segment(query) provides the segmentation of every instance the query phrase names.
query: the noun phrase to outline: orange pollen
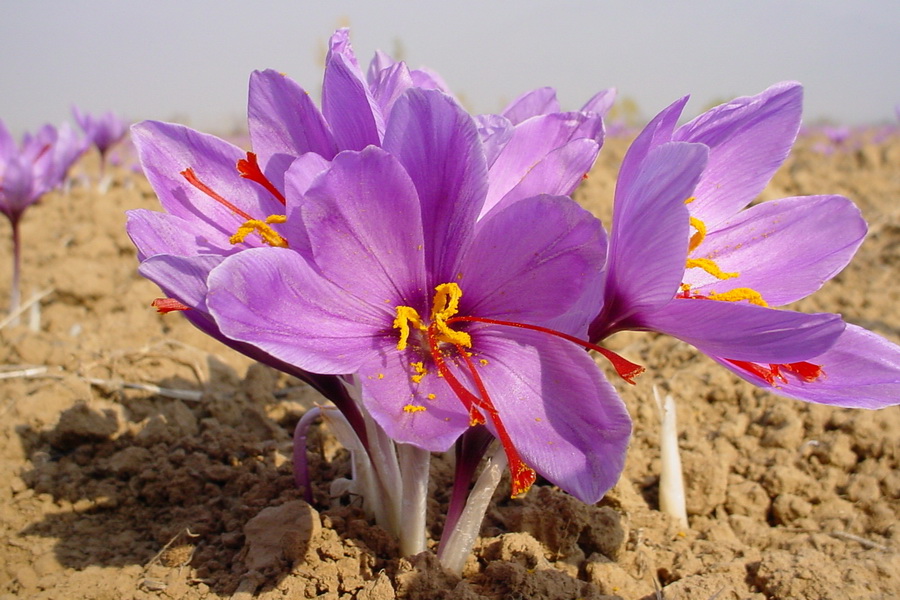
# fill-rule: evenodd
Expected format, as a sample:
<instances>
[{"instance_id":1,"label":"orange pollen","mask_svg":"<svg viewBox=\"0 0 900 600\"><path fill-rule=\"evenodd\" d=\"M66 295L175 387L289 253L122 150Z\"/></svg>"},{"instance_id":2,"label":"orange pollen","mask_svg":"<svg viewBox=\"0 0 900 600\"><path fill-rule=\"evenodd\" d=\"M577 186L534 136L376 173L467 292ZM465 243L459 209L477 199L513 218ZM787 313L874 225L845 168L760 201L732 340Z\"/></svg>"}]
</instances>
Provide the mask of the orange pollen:
<instances>
[{"instance_id":1,"label":"orange pollen","mask_svg":"<svg viewBox=\"0 0 900 600\"><path fill-rule=\"evenodd\" d=\"M157 298L150 304L161 314L166 314L175 311L181 311L190 310L189 306L185 305L177 300L172 298Z\"/></svg>"},{"instance_id":2,"label":"orange pollen","mask_svg":"<svg viewBox=\"0 0 900 600\"><path fill-rule=\"evenodd\" d=\"M197 177L193 169L189 167L179 173L190 183L190 184L241 217L246 220L252 220L251 216L234 205L224 198L203 182Z\"/></svg>"},{"instance_id":3,"label":"orange pollen","mask_svg":"<svg viewBox=\"0 0 900 600\"><path fill-rule=\"evenodd\" d=\"M238 173L244 178L255 182L263 187L278 200L283 206L287 203L282 193L278 190L264 174L259 166L256 154L251 152L247 152L247 158L238 160L236 165Z\"/></svg>"}]
</instances>

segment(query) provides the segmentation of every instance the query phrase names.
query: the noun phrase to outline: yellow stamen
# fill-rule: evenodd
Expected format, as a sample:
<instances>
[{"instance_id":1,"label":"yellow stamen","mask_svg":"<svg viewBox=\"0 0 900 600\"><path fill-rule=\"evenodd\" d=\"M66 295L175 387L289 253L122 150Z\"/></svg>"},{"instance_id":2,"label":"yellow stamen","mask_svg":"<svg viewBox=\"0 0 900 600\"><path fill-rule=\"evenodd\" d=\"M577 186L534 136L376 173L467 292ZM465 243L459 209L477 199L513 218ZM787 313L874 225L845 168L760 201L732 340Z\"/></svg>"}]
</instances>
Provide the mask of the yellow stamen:
<instances>
[{"instance_id":1,"label":"yellow stamen","mask_svg":"<svg viewBox=\"0 0 900 600\"><path fill-rule=\"evenodd\" d=\"M737 288L720 294L715 292L710 292L707 298L714 300L735 302L737 301L746 300L753 304L764 307L768 307L768 305L762 297L760 293L750 288Z\"/></svg>"},{"instance_id":2,"label":"yellow stamen","mask_svg":"<svg viewBox=\"0 0 900 600\"><path fill-rule=\"evenodd\" d=\"M414 369L416 371L416 375L411 376L411 380L415 383L419 383L422 379L427 374L427 370L424 366L423 362L415 362L410 364Z\"/></svg>"},{"instance_id":3,"label":"yellow stamen","mask_svg":"<svg viewBox=\"0 0 900 600\"><path fill-rule=\"evenodd\" d=\"M257 232L265 243L271 246L287 248L289 243L269 225L276 223L282 223L286 222L286 215L270 215L264 222L256 219L250 219L240 226L237 231L229 240L231 244L237 244L243 242L250 233Z\"/></svg>"},{"instance_id":4,"label":"yellow stamen","mask_svg":"<svg viewBox=\"0 0 900 600\"><path fill-rule=\"evenodd\" d=\"M735 272L723 272L714 261L704 258L694 258L686 260L686 268L699 268L705 271L714 277L722 280L734 278L739 276L739 273Z\"/></svg>"},{"instance_id":5,"label":"yellow stamen","mask_svg":"<svg viewBox=\"0 0 900 600\"><path fill-rule=\"evenodd\" d=\"M409 413L413 413L425 411L427 407L408 404L403 407L404 412Z\"/></svg>"},{"instance_id":6,"label":"yellow stamen","mask_svg":"<svg viewBox=\"0 0 900 600\"><path fill-rule=\"evenodd\" d=\"M410 323L418 329L425 331L427 330L423 325L420 317L417 311L413 308L406 306L396 306L396 313L397 315L393 323L394 328L400 329L400 337L398 342L397 349L402 351L406 349L410 332Z\"/></svg>"},{"instance_id":7,"label":"yellow stamen","mask_svg":"<svg viewBox=\"0 0 900 600\"><path fill-rule=\"evenodd\" d=\"M707 230L704 222L694 217L690 217L690 225L697 231L691 236L688 251L689 254L698 248L706 237Z\"/></svg>"},{"instance_id":8,"label":"yellow stamen","mask_svg":"<svg viewBox=\"0 0 900 600\"><path fill-rule=\"evenodd\" d=\"M687 198L684 202L686 205L692 203L697 198L694 196L690 196L692 197Z\"/></svg>"},{"instance_id":9,"label":"yellow stamen","mask_svg":"<svg viewBox=\"0 0 900 600\"><path fill-rule=\"evenodd\" d=\"M436 399L436 395L433 393L429 393L427 396L427 397L429 400L433 400Z\"/></svg>"},{"instance_id":10,"label":"yellow stamen","mask_svg":"<svg viewBox=\"0 0 900 600\"><path fill-rule=\"evenodd\" d=\"M445 283L437 286L432 309L432 320L438 332L438 341L471 348L472 343L470 335L464 332L454 330L447 325L446 321L457 314L462 291L457 283Z\"/></svg>"}]
</instances>

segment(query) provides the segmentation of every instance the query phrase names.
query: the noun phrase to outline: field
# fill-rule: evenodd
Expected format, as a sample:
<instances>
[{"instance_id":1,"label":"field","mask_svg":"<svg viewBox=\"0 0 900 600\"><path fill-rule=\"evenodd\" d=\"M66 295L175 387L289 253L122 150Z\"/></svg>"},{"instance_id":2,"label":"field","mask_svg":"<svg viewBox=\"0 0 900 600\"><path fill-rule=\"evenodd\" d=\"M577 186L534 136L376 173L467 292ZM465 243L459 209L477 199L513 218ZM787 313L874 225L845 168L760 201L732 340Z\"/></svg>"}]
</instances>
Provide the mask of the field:
<instances>
[{"instance_id":1,"label":"field","mask_svg":"<svg viewBox=\"0 0 900 600\"><path fill-rule=\"evenodd\" d=\"M149 185L126 158L111 168L107 191L97 189L97 158L89 155L76 165L69 190L51 193L23 217L23 301L39 297L18 324L0 329L0 599L312 598L378 600L397 598L595 599L888 599L900 596L900 408L872 412L830 408L779 398L745 384L678 340L645 334L614 337L611 346L648 369L634 387L618 384L636 424L623 479L597 506L586 506L547 485L536 485L523 500L509 500L508 484L502 482L462 579L441 572L432 553L398 560L396 543L367 521L352 498L329 498L330 481L350 474L348 456L323 427L315 427L308 453L316 484L314 506L307 506L292 481L291 428L318 397L296 380L254 363L199 333L177 314L159 315L149 306L160 291L137 274L135 251L124 230L125 209L159 206ZM837 146L819 131L806 132L761 199L810 194L844 194L856 202L869 224L869 236L851 265L815 295L799 303L802 310L837 312L898 344L900 336L900 133L861 131ZM677 399L690 524L686 529L658 511L659 429L653 385ZM613 137L576 198L608 222L617 168L628 141ZM449 461L434 460L431 538L437 540L449 483ZM5 237L0 244L0 298L7 298L11 249Z\"/></svg>"}]
</instances>

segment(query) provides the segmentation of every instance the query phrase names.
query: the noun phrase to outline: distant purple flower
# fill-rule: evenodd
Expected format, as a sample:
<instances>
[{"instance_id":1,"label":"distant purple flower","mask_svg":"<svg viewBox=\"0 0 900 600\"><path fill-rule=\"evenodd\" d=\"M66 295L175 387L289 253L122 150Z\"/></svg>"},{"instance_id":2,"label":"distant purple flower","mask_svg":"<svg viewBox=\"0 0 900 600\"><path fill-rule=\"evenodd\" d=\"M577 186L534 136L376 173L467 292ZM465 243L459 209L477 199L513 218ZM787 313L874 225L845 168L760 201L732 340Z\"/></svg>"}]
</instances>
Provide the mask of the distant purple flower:
<instances>
[{"instance_id":1,"label":"distant purple flower","mask_svg":"<svg viewBox=\"0 0 900 600\"><path fill-rule=\"evenodd\" d=\"M105 157L110 148L124 138L128 128L127 123L111 111L98 115L82 112L77 106L73 106L72 113L77 123L89 140L100 152L101 157Z\"/></svg>"},{"instance_id":2,"label":"distant purple flower","mask_svg":"<svg viewBox=\"0 0 900 600\"><path fill-rule=\"evenodd\" d=\"M45 125L35 134L25 134L19 146L0 119L0 210L9 220L12 226L13 248L13 276L11 290L10 312L17 311L20 300L20 269L21 247L19 235L19 223L26 209L39 201L44 194L62 184L71 166L83 151L83 146L69 127L65 125L58 130L50 125Z\"/></svg>"},{"instance_id":3,"label":"distant purple flower","mask_svg":"<svg viewBox=\"0 0 900 600\"><path fill-rule=\"evenodd\" d=\"M526 491L533 479L532 468L582 500L594 502L618 479L630 430L629 417L615 391L581 347L544 330L595 288L602 263L602 230L596 220L568 198L545 196L523 199L476 222L488 190L488 169L473 120L449 98L438 91L408 90L396 100L385 129L384 147L338 153L329 167L311 181L301 160L286 172L286 232L306 232L287 248L269 247L252 249L229 256L210 273L207 303L223 333L307 371L327 374L358 373L365 407L392 439L430 450L445 450L474 423L483 422L502 443L510 460L514 495ZM560 333L571 336L583 334L588 319L584 314L581 326Z\"/></svg>"},{"instance_id":4,"label":"distant purple flower","mask_svg":"<svg viewBox=\"0 0 900 600\"><path fill-rule=\"evenodd\" d=\"M876 408L900 402L900 348L864 329L844 323L838 315L798 313L770 308L794 302L814 292L846 265L865 236L866 226L854 204L842 196L816 196L775 200L743 210L761 191L788 154L799 127L803 89L796 83L778 84L756 96L738 99L710 110L682 127L674 128L686 100L678 101L658 115L637 138L624 159L618 181L603 311L590 327L590 338L596 341L623 329L660 331L687 341L745 380L787 396L838 406ZM655 175L650 167L658 153L673 141L688 142L708 147L709 161L694 190L657 187L654 193L635 193L633 189Z\"/></svg>"}]
</instances>

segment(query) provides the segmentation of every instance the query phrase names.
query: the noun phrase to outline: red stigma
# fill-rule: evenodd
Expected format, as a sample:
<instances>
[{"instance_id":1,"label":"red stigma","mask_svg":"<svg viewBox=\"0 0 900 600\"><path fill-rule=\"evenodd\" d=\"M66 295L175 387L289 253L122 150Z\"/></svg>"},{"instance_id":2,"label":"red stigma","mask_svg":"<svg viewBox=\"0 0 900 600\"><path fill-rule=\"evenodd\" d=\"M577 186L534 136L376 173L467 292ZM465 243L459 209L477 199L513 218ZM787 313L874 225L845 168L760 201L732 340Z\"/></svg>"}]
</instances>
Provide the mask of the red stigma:
<instances>
[{"instance_id":1,"label":"red stigma","mask_svg":"<svg viewBox=\"0 0 900 600\"><path fill-rule=\"evenodd\" d=\"M453 317L448 320L448 324L456 321L479 322L489 324L521 328L541 332L561 338L587 349L596 351L608 359L620 377L627 382L633 385L635 384L634 378L646 371L644 367L631 362L610 350L590 343L568 334L551 329L535 325L478 317L464 316L462 317Z\"/></svg>"},{"instance_id":2,"label":"red stigma","mask_svg":"<svg viewBox=\"0 0 900 600\"><path fill-rule=\"evenodd\" d=\"M804 361L791 363L762 365L753 362L725 359L725 360L738 368L764 380L770 385L777 386L776 382L788 384L787 374L792 375L805 383L812 383L825 375L824 371L821 366Z\"/></svg>"},{"instance_id":3,"label":"red stigma","mask_svg":"<svg viewBox=\"0 0 900 600\"><path fill-rule=\"evenodd\" d=\"M168 312L190 310L190 307L172 298L157 298L150 304L161 314L167 314Z\"/></svg>"},{"instance_id":4,"label":"red stigma","mask_svg":"<svg viewBox=\"0 0 900 600\"><path fill-rule=\"evenodd\" d=\"M193 186L247 221L252 220L252 217L228 201L199 179L196 175L192 168L189 167L179 173Z\"/></svg>"},{"instance_id":5,"label":"red stigma","mask_svg":"<svg viewBox=\"0 0 900 600\"><path fill-rule=\"evenodd\" d=\"M247 158L238 160L236 166L237 170L241 177L255 182L263 187L279 201L282 205L286 204L285 197L263 173L259 166L256 154L252 152L247 152Z\"/></svg>"},{"instance_id":6,"label":"red stigma","mask_svg":"<svg viewBox=\"0 0 900 600\"><path fill-rule=\"evenodd\" d=\"M429 327L428 334L430 352L439 372L469 412L470 420L473 424L482 424L485 420L482 411L489 416L507 457L511 478L511 498L519 497L527 493L536 480L536 473L524 463L515 447L492 402L482 380L464 347L455 344L456 350L461 357L477 388L480 398L468 390L450 370L438 345L434 324Z\"/></svg>"}]
</instances>

